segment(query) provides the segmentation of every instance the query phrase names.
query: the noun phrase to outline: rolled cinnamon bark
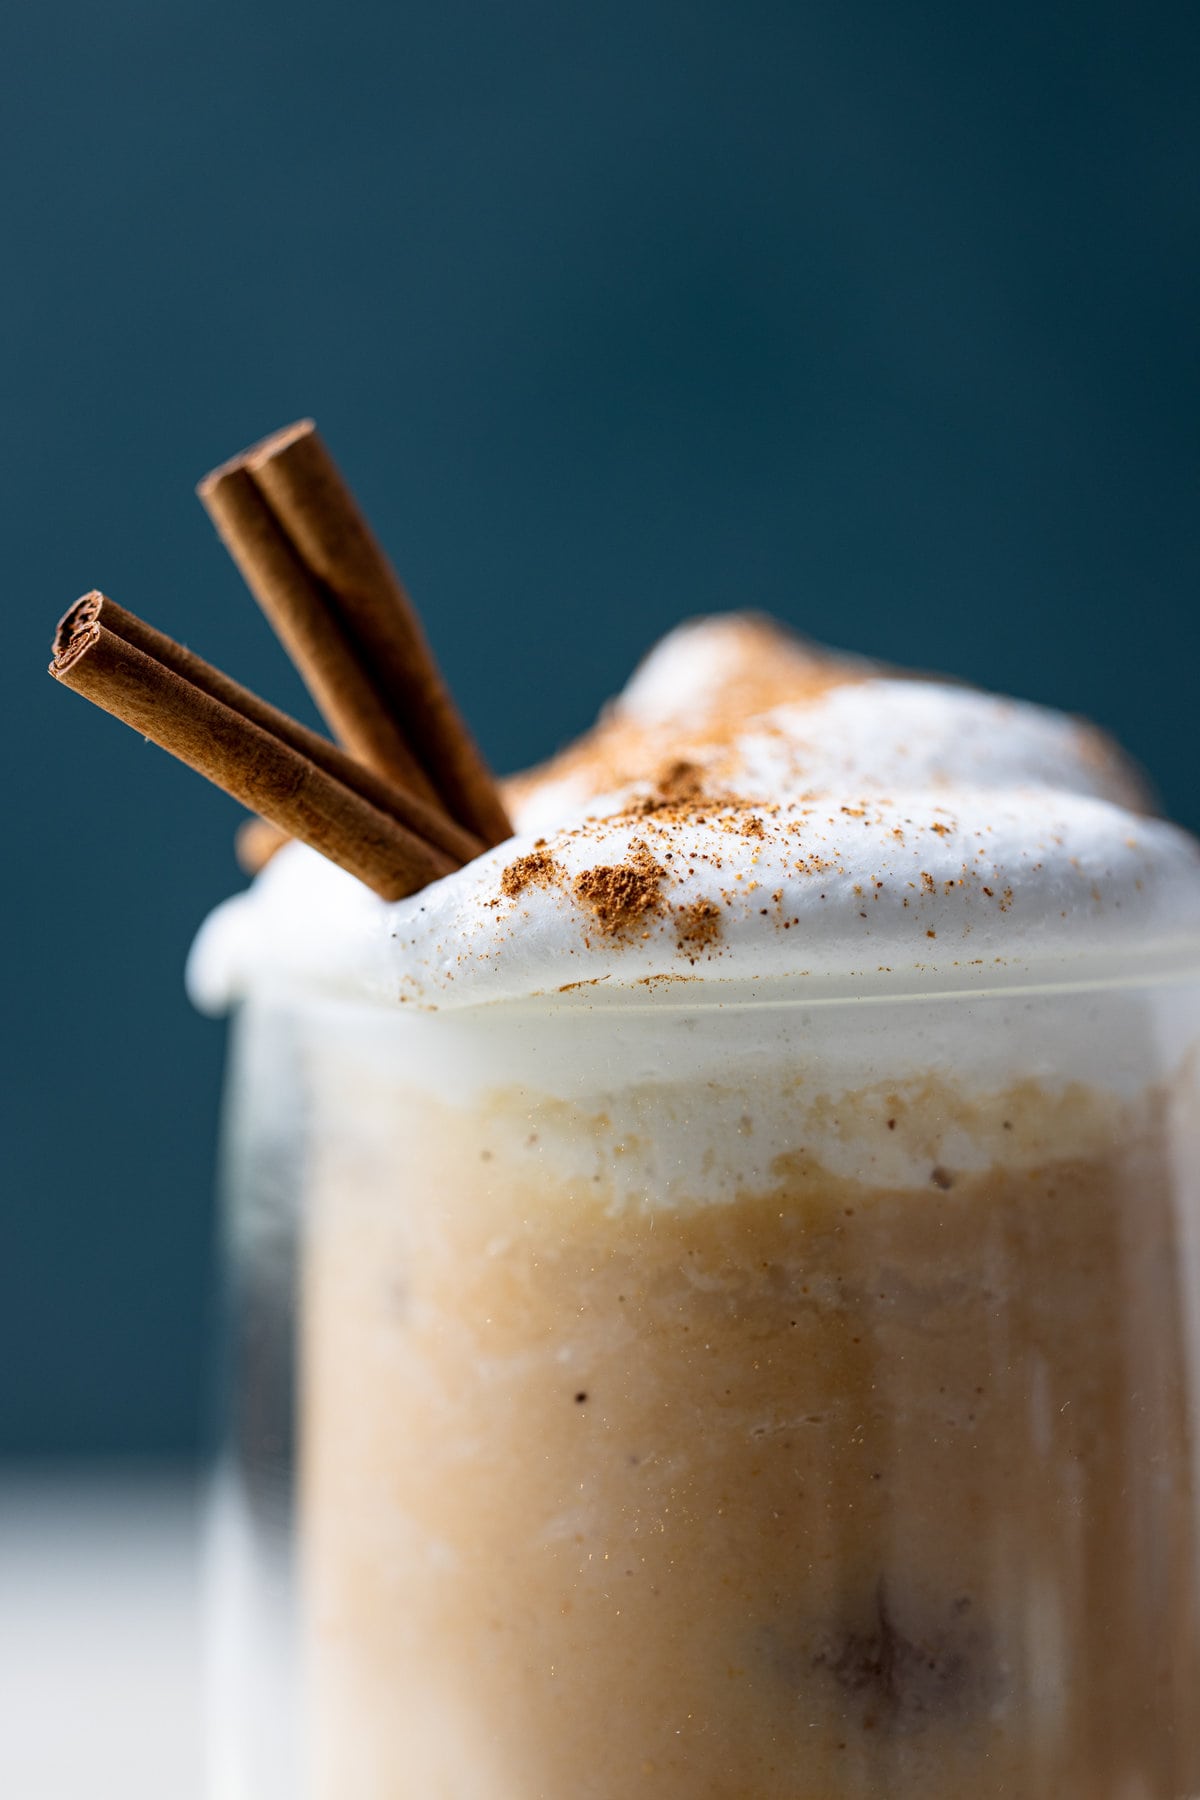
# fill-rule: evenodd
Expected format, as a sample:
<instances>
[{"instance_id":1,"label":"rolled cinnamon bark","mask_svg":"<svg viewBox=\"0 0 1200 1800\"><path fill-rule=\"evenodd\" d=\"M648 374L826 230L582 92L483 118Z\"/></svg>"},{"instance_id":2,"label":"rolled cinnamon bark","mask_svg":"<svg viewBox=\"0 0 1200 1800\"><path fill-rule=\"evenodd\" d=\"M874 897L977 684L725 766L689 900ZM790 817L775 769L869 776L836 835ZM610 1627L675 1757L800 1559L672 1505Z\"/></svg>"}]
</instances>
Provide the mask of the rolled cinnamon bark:
<instances>
[{"instance_id":1,"label":"rolled cinnamon bark","mask_svg":"<svg viewBox=\"0 0 1200 1800\"><path fill-rule=\"evenodd\" d=\"M301 421L267 438L206 477L197 490L236 562L295 662L336 736L372 767L416 788L430 783L451 815L489 845L504 841L513 831L496 785L447 688L411 602L310 421Z\"/></svg>"},{"instance_id":2,"label":"rolled cinnamon bark","mask_svg":"<svg viewBox=\"0 0 1200 1800\"><path fill-rule=\"evenodd\" d=\"M441 805L433 783L408 744L399 723L367 673L360 650L349 640L334 600L298 554L248 469L236 460L206 478L198 490L223 542L307 685L323 717L343 745L366 766L433 805Z\"/></svg>"},{"instance_id":3,"label":"rolled cinnamon bark","mask_svg":"<svg viewBox=\"0 0 1200 1800\"><path fill-rule=\"evenodd\" d=\"M385 900L399 899L450 873L463 859L434 844L330 770L332 747L95 591L74 604L58 627L50 673L183 761L288 834L297 837L362 880Z\"/></svg>"},{"instance_id":4,"label":"rolled cinnamon bark","mask_svg":"<svg viewBox=\"0 0 1200 1800\"><path fill-rule=\"evenodd\" d=\"M266 701L99 592L90 594L77 601L60 622L55 641L55 665L50 672L58 674L60 663L69 663L74 644L100 626L272 735L445 854L457 866L474 859L484 849L481 841L448 819L440 806L428 805L370 771L344 751Z\"/></svg>"}]
</instances>

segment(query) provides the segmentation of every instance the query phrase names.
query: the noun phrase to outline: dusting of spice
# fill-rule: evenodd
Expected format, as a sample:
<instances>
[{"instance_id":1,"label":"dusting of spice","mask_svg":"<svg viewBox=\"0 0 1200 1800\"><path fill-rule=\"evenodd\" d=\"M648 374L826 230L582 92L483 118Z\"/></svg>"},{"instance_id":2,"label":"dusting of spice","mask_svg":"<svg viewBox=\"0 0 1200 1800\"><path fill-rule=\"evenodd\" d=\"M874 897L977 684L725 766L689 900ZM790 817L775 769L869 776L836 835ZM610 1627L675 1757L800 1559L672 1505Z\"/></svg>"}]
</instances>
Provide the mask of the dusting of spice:
<instances>
[{"instance_id":1,"label":"dusting of spice","mask_svg":"<svg viewBox=\"0 0 1200 1800\"><path fill-rule=\"evenodd\" d=\"M532 852L520 857L506 866L502 872L500 880L501 892L507 898L516 900L529 886L550 887L557 882L561 873L553 857L547 850L537 848Z\"/></svg>"},{"instance_id":2,"label":"dusting of spice","mask_svg":"<svg viewBox=\"0 0 1200 1800\"><path fill-rule=\"evenodd\" d=\"M659 796L666 801L700 799L704 790L703 770L694 762L683 759L674 759L659 773L655 785Z\"/></svg>"},{"instance_id":3,"label":"dusting of spice","mask_svg":"<svg viewBox=\"0 0 1200 1800\"><path fill-rule=\"evenodd\" d=\"M701 898L692 903L677 906L673 909L677 947L694 961L697 954L716 945L720 941L722 924L721 909L717 903L707 898Z\"/></svg>"},{"instance_id":4,"label":"dusting of spice","mask_svg":"<svg viewBox=\"0 0 1200 1800\"><path fill-rule=\"evenodd\" d=\"M681 802L693 804L722 781L727 763L737 764L733 744L749 717L761 718L777 705L812 702L831 689L863 681L872 671L869 665L820 649L758 614L748 612L707 622L704 631L720 652L714 657L711 678L692 694L689 724L682 746L679 718L672 708L661 708L657 700L629 703L628 693L610 704L597 725L546 765L529 770L506 783L506 794L516 809L549 775L573 788L577 798L607 794L645 778L656 765L661 772L639 804L644 812ZM703 765L689 754L693 744L704 749Z\"/></svg>"},{"instance_id":5,"label":"dusting of spice","mask_svg":"<svg viewBox=\"0 0 1200 1800\"><path fill-rule=\"evenodd\" d=\"M601 933L614 936L629 933L646 922L661 907L661 885L668 875L665 867L656 861L643 839L632 841L624 863L612 865L599 865L582 871L575 879L572 889L575 899L591 912Z\"/></svg>"}]
</instances>

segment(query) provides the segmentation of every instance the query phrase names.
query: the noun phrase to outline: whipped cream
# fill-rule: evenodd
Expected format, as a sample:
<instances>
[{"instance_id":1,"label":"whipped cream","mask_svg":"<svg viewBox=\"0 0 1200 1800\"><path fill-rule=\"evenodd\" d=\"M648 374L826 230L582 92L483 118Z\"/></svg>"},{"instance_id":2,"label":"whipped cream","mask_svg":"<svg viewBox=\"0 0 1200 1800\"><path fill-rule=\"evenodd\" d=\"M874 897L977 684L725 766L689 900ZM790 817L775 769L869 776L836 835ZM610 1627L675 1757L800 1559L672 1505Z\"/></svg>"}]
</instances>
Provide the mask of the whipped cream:
<instances>
[{"instance_id":1,"label":"whipped cream","mask_svg":"<svg viewBox=\"0 0 1200 1800\"><path fill-rule=\"evenodd\" d=\"M733 615L683 625L656 647L590 733L551 762L507 784L516 837L413 898L389 904L300 844L283 849L244 894L220 907L200 932L188 970L196 1003L213 1011L259 987L298 983L394 1003L439 1008L546 995L595 1001L664 994L686 1001L773 991L869 995L1109 977L1200 955L1200 844L1153 816L1140 777L1115 745L1095 728L1047 709L821 652L755 616Z\"/></svg>"}]
</instances>

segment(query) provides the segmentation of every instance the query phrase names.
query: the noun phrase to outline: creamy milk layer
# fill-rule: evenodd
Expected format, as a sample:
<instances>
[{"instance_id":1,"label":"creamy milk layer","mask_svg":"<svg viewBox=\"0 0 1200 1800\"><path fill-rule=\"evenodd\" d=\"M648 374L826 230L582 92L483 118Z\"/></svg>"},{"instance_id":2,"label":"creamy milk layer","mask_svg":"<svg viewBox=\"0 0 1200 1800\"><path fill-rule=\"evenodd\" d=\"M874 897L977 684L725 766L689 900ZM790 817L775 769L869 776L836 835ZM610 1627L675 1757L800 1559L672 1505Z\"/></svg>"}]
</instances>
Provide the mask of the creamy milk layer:
<instances>
[{"instance_id":1,"label":"creamy milk layer","mask_svg":"<svg viewBox=\"0 0 1200 1800\"><path fill-rule=\"evenodd\" d=\"M199 936L188 975L198 1003L216 1010L256 985L297 981L383 1001L438 1008L543 995L646 996L680 981L679 1000L792 978L872 996L923 988L1079 978L1200 945L1200 845L1154 816L1136 771L1102 732L1047 709L821 652L754 615L730 615L683 625L653 651L592 731L549 763L507 784L516 837L413 898L387 905L348 875L298 844L281 851L245 894L219 908Z\"/></svg>"},{"instance_id":2,"label":"creamy milk layer","mask_svg":"<svg viewBox=\"0 0 1200 1800\"><path fill-rule=\"evenodd\" d=\"M312 1800L393 1800L401 1794L487 1800L1177 1800L1200 1792L1199 1659L1189 1338L1195 1278L1195 1080L1158 1087L1153 1014L1176 990L1053 990L1006 1014L1010 997L919 999L893 1006L622 1008L617 1021L542 1004L426 1014L330 1001L279 1010L291 1020L292 1107L257 1105L263 1138L305 1142L301 1418L306 1701ZM411 1072L427 1042L491 1040L492 1092L431 1094ZM888 1078L921 1014L962 1015L951 1074ZM540 1013L561 1099L507 1053L515 1015ZM1094 1086L1043 1084L1073 1038L1094 1057ZM286 1083L268 1004L242 1014ZM994 1036L1027 1061L1024 1079L997 1087ZM822 1106L828 1068L846 1082L857 1058L865 1086ZM260 1183L266 1206L284 1205L279 1179ZM1142 1097L1113 1100L1136 1066Z\"/></svg>"}]
</instances>

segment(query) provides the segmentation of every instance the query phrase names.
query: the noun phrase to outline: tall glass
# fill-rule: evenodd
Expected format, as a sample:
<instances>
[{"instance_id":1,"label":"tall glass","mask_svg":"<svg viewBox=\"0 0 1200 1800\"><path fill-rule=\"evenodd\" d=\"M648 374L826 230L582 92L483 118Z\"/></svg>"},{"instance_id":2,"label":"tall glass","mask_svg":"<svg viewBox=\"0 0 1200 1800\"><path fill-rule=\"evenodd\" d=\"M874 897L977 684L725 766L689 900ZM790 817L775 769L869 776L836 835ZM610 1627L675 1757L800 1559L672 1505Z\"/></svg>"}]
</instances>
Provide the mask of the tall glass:
<instances>
[{"instance_id":1,"label":"tall glass","mask_svg":"<svg viewBox=\"0 0 1200 1800\"><path fill-rule=\"evenodd\" d=\"M797 980L767 988L691 981L427 1014L281 990L252 996L238 1018L228 1114L231 1423L214 1530L214 1800L966 1800L1177 1800L1200 1792L1200 1625L1195 1459L1200 1173L1196 1150L1200 972L1130 969L1075 984L855 998Z\"/></svg>"}]
</instances>

